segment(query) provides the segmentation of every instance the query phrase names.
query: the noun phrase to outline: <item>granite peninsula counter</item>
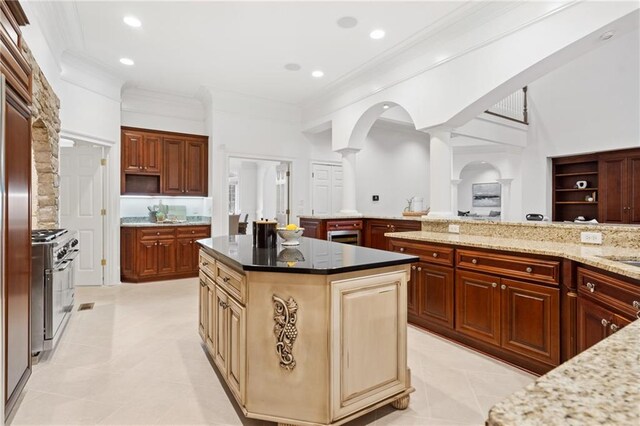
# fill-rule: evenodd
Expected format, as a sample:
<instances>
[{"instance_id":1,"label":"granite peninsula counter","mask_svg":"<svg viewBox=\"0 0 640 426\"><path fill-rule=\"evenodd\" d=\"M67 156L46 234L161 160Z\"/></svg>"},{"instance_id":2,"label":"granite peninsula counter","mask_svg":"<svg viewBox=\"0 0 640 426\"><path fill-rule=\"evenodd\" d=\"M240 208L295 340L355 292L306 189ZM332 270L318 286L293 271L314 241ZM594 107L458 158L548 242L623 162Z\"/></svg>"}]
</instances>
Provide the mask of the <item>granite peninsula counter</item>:
<instances>
[{"instance_id":1,"label":"granite peninsula counter","mask_svg":"<svg viewBox=\"0 0 640 426\"><path fill-rule=\"evenodd\" d=\"M200 283L199 332L206 348L246 417L277 422L282 425L340 425L389 403L399 409L407 409L412 388L407 362L407 285L411 264L417 257L302 237L297 247L254 248L251 235L200 239Z\"/></svg>"}]
</instances>

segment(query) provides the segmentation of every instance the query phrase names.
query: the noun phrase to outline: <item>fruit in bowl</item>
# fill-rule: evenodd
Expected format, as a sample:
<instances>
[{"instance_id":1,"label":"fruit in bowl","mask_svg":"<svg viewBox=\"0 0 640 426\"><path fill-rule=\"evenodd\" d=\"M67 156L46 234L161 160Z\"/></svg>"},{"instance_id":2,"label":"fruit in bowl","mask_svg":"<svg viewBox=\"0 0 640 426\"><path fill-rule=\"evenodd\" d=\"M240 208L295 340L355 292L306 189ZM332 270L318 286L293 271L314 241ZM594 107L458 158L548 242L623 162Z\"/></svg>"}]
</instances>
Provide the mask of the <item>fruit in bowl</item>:
<instances>
[{"instance_id":1,"label":"fruit in bowl","mask_svg":"<svg viewBox=\"0 0 640 426\"><path fill-rule=\"evenodd\" d=\"M304 231L304 228L301 228L294 224L289 224L284 227L280 227L276 228L277 234L284 240L282 243L283 246L292 246L299 245L299 239L302 235Z\"/></svg>"}]
</instances>

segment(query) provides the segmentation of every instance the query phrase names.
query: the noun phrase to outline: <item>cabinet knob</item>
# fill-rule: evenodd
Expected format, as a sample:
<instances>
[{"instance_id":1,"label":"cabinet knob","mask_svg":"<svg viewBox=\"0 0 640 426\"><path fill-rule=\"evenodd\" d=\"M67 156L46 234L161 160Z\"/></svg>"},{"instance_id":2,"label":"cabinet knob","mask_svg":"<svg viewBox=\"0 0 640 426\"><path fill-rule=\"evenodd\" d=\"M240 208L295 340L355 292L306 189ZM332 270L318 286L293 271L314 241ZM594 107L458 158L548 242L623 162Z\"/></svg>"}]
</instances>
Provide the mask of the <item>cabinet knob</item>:
<instances>
[{"instance_id":1,"label":"cabinet knob","mask_svg":"<svg viewBox=\"0 0 640 426\"><path fill-rule=\"evenodd\" d=\"M202 266L206 266L210 264L208 262L204 262L203 260L202 265Z\"/></svg>"},{"instance_id":2,"label":"cabinet knob","mask_svg":"<svg viewBox=\"0 0 640 426\"><path fill-rule=\"evenodd\" d=\"M412 270L416 270L416 266L412 266L411 268Z\"/></svg>"},{"instance_id":3,"label":"cabinet knob","mask_svg":"<svg viewBox=\"0 0 640 426\"><path fill-rule=\"evenodd\" d=\"M193 241L190 241L190 244L193 244Z\"/></svg>"},{"instance_id":4,"label":"cabinet knob","mask_svg":"<svg viewBox=\"0 0 640 426\"><path fill-rule=\"evenodd\" d=\"M220 306L225 309L228 308L228 304L222 301L219 301L219 306Z\"/></svg>"},{"instance_id":5,"label":"cabinet knob","mask_svg":"<svg viewBox=\"0 0 640 426\"><path fill-rule=\"evenodd\" d=\"M160 232L155 233L159 236L160 234Z\"/></svg>"},{"instance_id":6,"label":"cabinet knob","mask_svg":"<svg viewBox=\"0 0 640 426\"><path fill-rule=\"evenodd\" d=\"M190 232L193 234L196 232L193 230Z\"/></svg>"},{"instance_id":7,"label":"cabinet knob","mask_svg":"<svg viewBox=\"0 0 640 426\"><path fill-rule=\"evenodd\" d=\"M474 264L474 265L478 263L477 259L472 259L472 264Z\"/></svg>"},{"instance_id":8,"label":"cabinet knob","mask_svg":"<svg viewBox=\"0 0 640 426\"><path fill-rule=\"evenodd\" d=\"M334 227L337 227L335 228L339 227L339 224L335 224Z\"/></svg>"},{"instance_id":9,"label":"cabinet knob","mask_svg":"<svg viewBox=\"0 0 640 426\"><path fill-rule=\"evenodd\" d=\"M405 250L405 248L404 247L400 247L399 250L400 252L404 252Z\"/></svg>"},{"instance_id":10,"label":"cabinet knob","mask_svg":"<svg viewBox=\"0 0 640 426\"><path fill-rule=\"evenodd\" d=\"M225 277L222 278L223 282L228 283L230 280L230 278L225 276Z\"/></svg>"},{"instance_id":11,"label":"cabinet knob","mask_svg":"<svg viewBox=\"0 0 640 426\"><path fill-rule=\"evenodd\" d=\"M595 287L596 287L594 283L588 282L587 281L586 286L591 293L595 292Z\"/></svg>"},{"instance_id":12,"label":"cabinet knob","mask_svg":"<svg viewBox=\"0 0 640 426\"><path fill-rule=\"evenodd\" d=\"M436 252L435 252L431 255L435 258L439 257L438 256L438 253Z\"/></svg>"},{"instance_id":13,"label":"cabinet knob","mask_svg":"<svg viewBox=\"0 0 640 426\"><path fill-rule=\"evenodd\" d=\"M632 303L632 305L635 309L639 309L640 311L640 301L635 301L635 299Z\"/></svg>"},{"instance_id":14,"label":"cabinet knob","mask_svg":"<svg viewBox=\"0 0 640 426\"><path fill-rule=\"evenodd\" d=\"M508 287L504 284L502 284L501 287L502 290L504 290Z\"/></svg>"},{"instance_id":15,"label":"cabinet knob","mask_svg":"<svg viewBox=\"0 0 640 426\"><path fill-rule=\"evenodd\" d=\"M615 324L611 324L610 326L610 330L615 333L615 332L619 330L619 327Z\"/></svg>"},{"instance_id":16,"label":"cabinet knob","mask_svg":"<svg viewBox=\"0 0 640 426\"><path fill-rule=\"evenodd\" d=\"M493 288L496 288L497 287L497 283L495 282L493 282L492 285Z\"/></svg>"},{"instance_id":17,"label":"cabinet knob","mask_svg":"<svg viewBox=\"0 0 640 426\"><path fill-rule=\"evenodd\" d=\"M158 242L155 242L154 245L157 246L158 244Z\"/></svg>"},{"instance_id":18,"label":"cabinet knob","mask_svg":"<svg viewBox=\"0 0 640 426\"><path fill-rule=\"evenodd\" d=\"M386 227L389 228L390 228L390 224L387 224Z\"/></svg>"},{"instance_id":19,"label":"cabinet knob","mask_svg":"<svg viewBox=\"0 0 640 426\"><path fill-rule=\"evenodd\" d=\"M604 319L603 320L602 318L601 323L603 327L607 327L608 326L610 322L608 320Z\"/></svg>"},{"instance_id":20,"label":"cabinet knob","mask_svg":"<svg viewBox=\"0 0 640 426\"><path fill-rule=\"evenodd\" d=\"M421 269L423 268L419 267L417 269L419 272L423 270Z\"/></svg>"},{"instance_id":21,"label":"cabinet knob","mask_svg":"<svg viewBox=\"0 0 640 426\"><path fill-rule=\"evenodd\" d=\"M532 273L533 272L533 268L532 267L528 267L524 270L528 273Z\"/></svg>"}]
</instances>

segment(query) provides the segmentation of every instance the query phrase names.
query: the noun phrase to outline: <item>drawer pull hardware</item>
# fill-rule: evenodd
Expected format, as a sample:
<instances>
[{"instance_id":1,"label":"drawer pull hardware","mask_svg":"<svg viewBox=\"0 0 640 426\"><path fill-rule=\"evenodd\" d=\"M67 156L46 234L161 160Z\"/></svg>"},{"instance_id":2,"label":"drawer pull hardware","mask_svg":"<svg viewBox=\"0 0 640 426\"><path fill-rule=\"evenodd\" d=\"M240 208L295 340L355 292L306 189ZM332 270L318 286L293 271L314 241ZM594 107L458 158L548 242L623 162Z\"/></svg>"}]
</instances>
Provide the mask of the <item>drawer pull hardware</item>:
<instances>
[{"instance_id":1,"label":"drawer pull hardware","mask_svg":"<svg viewBox=\"0 0 640 426\"><path fill-rule=\"evenodd\" d=\"M223 282L228 283L230 280L230 278L226 276L222 278Z\"/></svg>"},{"instance_id":2,"label":"drawer pull hardware","mask_svg":"<svg viewBox=\"0 0 640 426\"><path fill-rule=\"evenodd\" d=\"M478 263L477 259L472 259L472 264L474 264L474 265Z\"/></svg>"},{"instance_id":3,"label":"drawer pull hardware","mask_svg":"<svg viewBox=\"0 0 640 426\"><path fill-rule=\"evenodd\" d=\"M190 232L193 234L196 232L193 230Z\"/></svg>"},{"instance_id":4,"label":"drawer pull hardware","mask_svg":"<svg viewBox=\"0 0 640 426\"><path fill-rule=\"evenodd\" d=\"M607 327L608 326L610 322L608 320L604 319L603 320L602 318L601 323L603 327Z\"/></svg>"},{"instance_id":5,"label":"drawer pull hardware","mask_svg":"<svg viewBox=\"0 0 640 426\"><path fill-rule=\"evenodd\" d=\"M202 262L202 266L206 266L210 264L209 263L204 261Z\"/></svg>"},{"instance_id":6,"label":"drawer pull hardware","mask_svg":"<svg viewBox=\"0 0 640 426\"><path fill-rule=\"evenodd\" d=\"M587 281L586 286L591 293L593 293L595 290L595 284Z\"/></svg>"},{"instance_id":7,"label":"drawer pull hardware","mask_svg":"<svg viewBox=\"0 0 640 426\"><path fill-rule=\"evenodd\" d=\"M405 250L405 248L404 247L400 247L399 250L400 252L404 252Z\"/></svg>"},{"instance_id":8,"label":"drawer pull hardware","mask_svg":"<svg viewBox=\"0 0 640 426\"><path fill-rule=\"evenodd\" d=\"M439 257L438 256L438 253L435 252L431 255L435 258Z\"/></svg>"},{"instance_id":9,"label":"drawer pull hardware","mask_svg":"<svg viewBox=\"0 0 640 426\"><path fill-rule=\"evenodd\" d=\"M422 271L422 268L420 267L418 267L418 271Z\"/></svg>"},{"instance_id":10,"label":"drawer pull hardware","mask_svg":"<svg viewBox=\"0 0 640 426\"><path fill-rule=\"evenodd\" d=\"M497 287L497 283L495 282L493 282L492 285L493 288L496 288Z\"/></svg>"},{"instance_id":11,"label":"drawer pull hardware","mask_svg":"<svg viewBox=\"0 0 640 426\"><path fill-rule=\"evenodd\" d=\"M618 332L619 327L615 324L611 324L610 326L610 330L615 333L617 330Z\"/></svg>"},{"instance_id":12,"label":"drawer pull hardware","mask_svg":"<svg viewBox=\"0 0 640 426\"><path fill-rule=\"evenodd\" d=\"M412 270L416 270L416 266L412 266L411 268Z\"/></svg>"},{"instance_id":13,"label":"drawer pull hardware","mask_svg":"<svg viewBox=\"0 0 640 426\"><path fill-rule=\"evenodd\" d=\"M502 290L504 290L508 287L504 284L502 284L501 287Z\"/></svg>"},{"instance_id":14,"label":"drawer pull hardware","mask_svg":"<svg viewBox=\"0 0 640 426\"><path fill-rule=\"evenodd\" d=\"M155 233L158 235L160 235L160 232Z\"/></svg>"},{"instance_id":15,"label":"drawer pull hardware","mask_svg":"<svg viewBox=\"0 0 640 426\"><path fill-rule=\"evenodd\" d=\"M219 301L219 306L225 309L228 308L229 305L226 303L222 301Z\"/></svg>"},{"instance_id":16,"label":"drawer pull hardware","mask_svg":"<svg viewBox=\"0 0 640 426\"><path fill-rule=\"evenodd\" d=\"M527 273L531 273L533 272L533 268L531 267L527 267L526 270Z\"/></svg>"},{"instance_id":17,"label":"drawer pull hardware","mask_svg":"<svg viewBox=\"0 0 640 426\"><path fill-rule=\"evenodd\" d=\"M636 309L640 309L640 301L633 301L632 304L632 306Z\"/></svg>"}]
</instances>

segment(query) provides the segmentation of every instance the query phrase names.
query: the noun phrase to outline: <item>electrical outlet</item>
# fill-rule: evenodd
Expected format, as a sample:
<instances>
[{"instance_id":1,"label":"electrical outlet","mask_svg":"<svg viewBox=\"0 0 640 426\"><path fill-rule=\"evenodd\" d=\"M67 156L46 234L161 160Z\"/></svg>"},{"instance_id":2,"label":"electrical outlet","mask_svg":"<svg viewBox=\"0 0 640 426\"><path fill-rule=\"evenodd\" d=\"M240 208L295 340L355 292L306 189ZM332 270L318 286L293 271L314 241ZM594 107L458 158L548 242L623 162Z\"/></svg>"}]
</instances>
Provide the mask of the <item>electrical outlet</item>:
<instances>
[{"instance_id":1,"label":"electrical outlet","mask_svg":"<svg viewBox=\"0 0 640 426\"><path fill-rule=\"evenodd\" d=\"M456 224L449 224L448 227L448 232L451 233L455 233L459 234L460 232L460 226Z\"/></svg>"},{"instance_id":2,"label":"electrical outlet","mask_svg":"<svg viewBox=\"0 0 640 426\"><path fill-rule=\"evenodd\" d=\"M602 244L602 233L598 232L581 232L581 243L596 244Z\"/></svg>"}]
</instances>

